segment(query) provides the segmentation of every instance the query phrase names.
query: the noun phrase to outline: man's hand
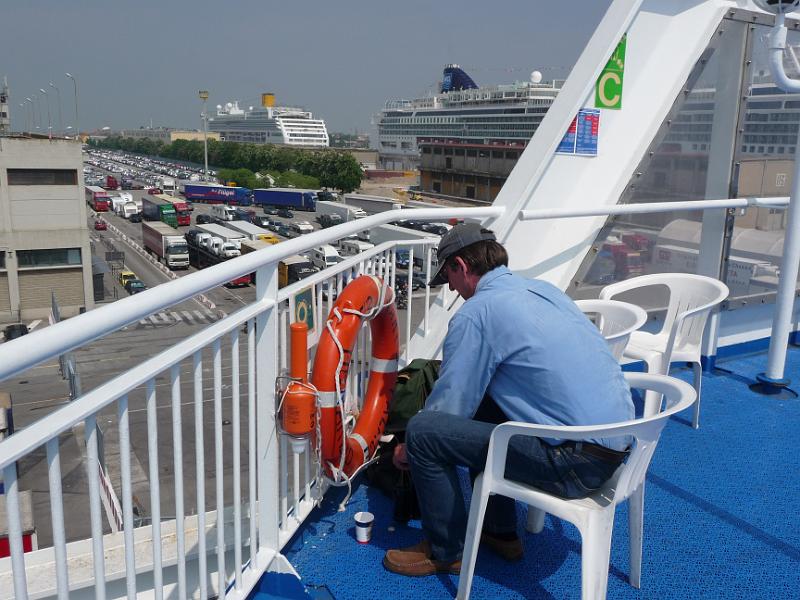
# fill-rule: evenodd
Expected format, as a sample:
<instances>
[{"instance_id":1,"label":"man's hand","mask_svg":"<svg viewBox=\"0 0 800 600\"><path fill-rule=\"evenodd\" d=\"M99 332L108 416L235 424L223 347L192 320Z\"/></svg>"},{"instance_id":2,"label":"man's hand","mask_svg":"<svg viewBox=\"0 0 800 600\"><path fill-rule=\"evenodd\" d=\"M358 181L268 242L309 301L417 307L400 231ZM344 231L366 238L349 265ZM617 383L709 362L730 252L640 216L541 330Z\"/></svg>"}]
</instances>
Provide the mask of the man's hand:
<instances>
[{"instance_id":1,"label":"man's hand","mask_svg":"<svg viewBox=\"0 0 800 600\"><path fill-rule=\"evenodd\" d=\"M406 471L410 468L408 463L406 451L406 444L402 443L404 444L399 444L395 447L393 455L393 462L394 466L400 470Z\"/></svg>"}]
</instances>

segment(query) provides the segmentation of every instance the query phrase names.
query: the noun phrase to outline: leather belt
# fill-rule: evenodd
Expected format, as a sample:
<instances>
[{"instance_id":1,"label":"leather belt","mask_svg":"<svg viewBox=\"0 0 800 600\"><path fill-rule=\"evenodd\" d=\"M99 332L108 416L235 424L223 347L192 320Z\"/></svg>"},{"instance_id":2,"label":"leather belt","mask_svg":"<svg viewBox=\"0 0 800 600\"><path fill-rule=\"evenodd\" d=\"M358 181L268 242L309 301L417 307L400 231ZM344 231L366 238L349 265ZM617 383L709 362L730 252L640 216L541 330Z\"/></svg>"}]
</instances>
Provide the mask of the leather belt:
<instances>
[{"instance_id":1,"label":"leather belt","mask_svg":"<svg viewBox=\"0 0 800 600\"><path fill-rule=\"evenodd\" d=\"M571 442L576 452L593 456L604 461L619 464L628 456L629 451L616 451L597 444L582 442Z\"/></svg>"}]
</instances>

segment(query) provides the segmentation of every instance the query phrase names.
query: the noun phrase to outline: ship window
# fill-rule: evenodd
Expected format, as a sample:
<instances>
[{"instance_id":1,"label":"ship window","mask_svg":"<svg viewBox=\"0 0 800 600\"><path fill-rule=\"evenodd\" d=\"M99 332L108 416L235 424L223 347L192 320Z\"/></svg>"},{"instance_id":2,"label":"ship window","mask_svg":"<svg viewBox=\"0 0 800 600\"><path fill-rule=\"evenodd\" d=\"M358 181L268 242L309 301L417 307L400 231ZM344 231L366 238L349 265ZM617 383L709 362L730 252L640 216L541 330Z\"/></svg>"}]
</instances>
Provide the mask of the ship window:
<instances>
[{"instance_id":1,"label":"ship window","mask_svg":"<svg viewBox=\"0 0 800 600\"><path fill-rule=\"evenodd\" d=\"M465 154L465 150L462 148L457 148L459 149L455 149L455 155L463 157Z\"/></svg>"},{"instance_id":2,"label":"ship window","mask_svg":"<svg viewBox=\"0 0 800 600\"><path fill-rule=\"evenodd\" d=\"M468 149L467 152L467 156L470 157L476 157L477 155L477 151L474 149Z\"/></svg>"},{"instance_id":3,"label":"ship window","mask_svg":"<svg viewBox=\"0 0 800 600\"><path fill-rule=\"evenodd\" d=\"M478 156L480 158L487 158L489 155L489 153L485 150L480 150Z\"/></svg>"},{"instance_id":4,"label":"ship window","mask_svg":"<svg viewBox=\"0 0 800 600\"><path fill-rule=\"evenodd\" d=\"M453 154L453 149L451 148L445 148L444 151L444 155L447 156L452 156Z\"/></svg>"},{"instance_id":5,"label":"ship window","mask_svg":"<svg viewBox=\"0 0 800 600\"><path fill-rule=\"evenodd\" d=\"M436 155L441 155L442 153L442 148L438 147L435 147L433 150L433 154Z\"/></svg>"},{"instance_id":6,"label":"ship window","mask_svg":"<svg viewBox=\"0 0 800 600\"><path fill-rule=\"evenodd\" d=\"M77 171L68 169L8 169L8 185L77 185Z\"/></svg>"},{"instance_id":7,"label":"ship window","mask_svg":"<svg viewBox=\"0 0 800 600\"><path fill-rule=\"evenodd\" d=\"M508 151L504 154L506 159L515 160L518 158L518 154L512 151Z\"/></svg>"},{"instance_id":8,"label":"ship window","mask_svg":"<svg viewBox=\"0 0 800 600\"><path fill-rule=\"evenodd\" d=\"M431 152L431 148L429 147L423 147L422 149L422 153L425 154L430 154Z\"/></svg>"}]
</instances>

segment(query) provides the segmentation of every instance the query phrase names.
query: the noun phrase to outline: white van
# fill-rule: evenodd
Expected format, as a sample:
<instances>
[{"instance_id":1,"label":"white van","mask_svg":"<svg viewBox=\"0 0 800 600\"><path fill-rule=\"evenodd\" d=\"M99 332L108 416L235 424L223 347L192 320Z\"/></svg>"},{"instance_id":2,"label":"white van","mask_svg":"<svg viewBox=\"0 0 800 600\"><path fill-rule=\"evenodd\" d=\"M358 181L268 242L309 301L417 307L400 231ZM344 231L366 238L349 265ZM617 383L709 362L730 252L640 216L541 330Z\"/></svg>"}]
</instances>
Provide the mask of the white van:
<instances>
[{"instance_id":1,"label":"white van","mask_svg":"<svg viewBox=\"0 0 800 600\"><path fill-rule=\"evenodd\" d=\"M346 239L339 242L340 255L344 257L353 256L374 248L374 244L356 239Z\"/></svg>"},{"instance_id":2,"label":"white van","mask_svg":"<svg viewBox=\"0 0 800 600\"><path fill-rule=\"evenodd\" d=\"M232 221L236 219L236 214L235 210L231 207L223 204L216 204L211 206L210 213L211 216L218 219L222 221Z\"/></svg>"},{"instance_id":3,"label":"white van","mask_svg":"<svg viewBox=\"0 0 800 600\"><path fill-rule=\"evenodd\" d=\"M340 262L342 259L338 252L332 245L327 244L313 249L309 251L309 258L314 266L321 270Z\"/></svg>"}]
</instances>

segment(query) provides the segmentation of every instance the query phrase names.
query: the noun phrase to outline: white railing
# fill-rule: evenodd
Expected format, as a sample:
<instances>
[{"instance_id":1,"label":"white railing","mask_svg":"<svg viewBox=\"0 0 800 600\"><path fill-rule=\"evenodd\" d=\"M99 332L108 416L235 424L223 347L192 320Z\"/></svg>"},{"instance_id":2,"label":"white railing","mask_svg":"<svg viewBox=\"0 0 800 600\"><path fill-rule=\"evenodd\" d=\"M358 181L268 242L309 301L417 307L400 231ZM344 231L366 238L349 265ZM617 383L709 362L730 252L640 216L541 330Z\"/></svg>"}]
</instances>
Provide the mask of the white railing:
<instances>
[{"instance_id":1,"label":"white railing","mask_svg":"<svg viewBox=\"0 0 800 600\"><path fill-rule=\"evenodd\" d=\"M278 291L277 261L339 238L401 218L437 220L454 217L493 220L502 214L502 207L395 210L310 234L193 274L0 346L0 379L4 379L248 272L256 272L256 301L106 383L0 443L0 467L5 477L11 558L0 560L0 595L21 598L56 593L64 599L73 592L92 590L98 598L132 596L139 591L136 571L152 573L151 583L145 587L157 597L174 590L181 596L197 589L202 597L224 593L230 597L244 597L264 571L275 568L282 547L301 524L324 492L324 483L317 475L319 467L307 446L302 453L291 452L277 434L275 385L287 368L289 304L294 295L312 285L318 329L345 283L361 273L377 274L393 285L397 280L396 249L409 248L411 266L416 253L422 254L426 277L430 276L432 239L390 241ZM98 468L88 468L91 540L68 542L65 535L58 435L83 424L89 465L98 464L97 422L99 413L111 407L117 415L119 434L123 532L103 535ZM30 555L23 555L17 471L18 462L42 447L46 447L54 546ZM723 209L750 206L786 206L785 197L626 205L598 209L521 211L518 219L572 218L680 210ZM134 528L131 465L131 404L143 402L146 412L151 524ZM161 516L164 500L160 489L158 376L168 379L174 480L174 515ZM196 490L188 492L183 487L184 449L182 363L191 362L193 425L195 460ZM412 289L408 289L403 359L407 361L411 337L441 336L445 322L429 323L429 307L452 310L446 290L433 302L428 288L423 292L421 325L412 336ZM203 370L210 352L213 389L213 507L206 507L206 453ZM362 329L348 378L346 403L358 403L369 371L369 330ZM231 433L223 435L223 411L230 406ZM239 329L246 326L246 344L242 348ZM407 287L411 288L413 268L408 269ZM240 447L246 447L246 465L241 459ZM223 379L223 361L231 372ZM246 415L240 411L242 397L246 402Z\"/></svg>"},{"instance_id":2,"label":"white railing","mask_svg":"<svg viewBox=\"0 0 800 600\"><path fill-rule=\"evenodd\" d=\"M297 238L181 278L0 346L0 379L5 379L242 275L256 272L256 301L107 382L0 443L0 465L5 479L11 558L0 560L0 596L22 598L57 594L60 598L91 593L98 598L132 596L145 590L158 598L170 593L244 597L266 569L284 568L279 552L321 496L322 488L311 453L306 450L304 465L296 453L290 467L287 447L277 442L275 386L286 365L289 298L312 285L317 301L316 322L321 324L337 293L351 277L368 272L396 282L395 248L408 247L412 266L414 249L425 254L426 276L430 276L432 238L427 240L387 242L298 283L278 291L278 262L285 257L400 218L441 219L455 217L493 220L503 212L491 207L392 211ZM18 462L41 448L46 447L54 546L23 555L18 473ZM81 516L70 514L65 523L59 434L83 425L86 448L91 540L68 541L66 531ZM123 531L104 533L99 469L98 416L113 411L118 427ZM135 528L131 460L132 435L142 431L131 423L132 405L141 405L146 413L150 525ZM348 388L348 402L359 402L369 368L368 330L361 333ZM186 458L184 435L184 396L192 397L193 421L195 490L184 489ZM161 488L163 467L171 462L173 503ZM206 438L205 402L213 403L213 449ZM211 363L212 398L207 398L203 388L204 365ZM214 473L213 501L206 505L205 472ZM412 292L409 288L405 347L411 336ZM160 401L158 378L168 380L167 402ZM425 291L423 331L427 332L430 291ZM231 431L223 436L224 411L229 412ZM159 448L159 436L171 439L171 449ZM240 327L246 327L246 344L240 344ZM157 412L169 408L171 423ZM242 462L241 448L246 447L246 465ZM243 398L246 403L246 417L240 409ZM146 583L137 573L150 573ZM231 373L223 378L223 363ZM406 285L411 286L412 267Z\"/></svg>"}]
</instances>

